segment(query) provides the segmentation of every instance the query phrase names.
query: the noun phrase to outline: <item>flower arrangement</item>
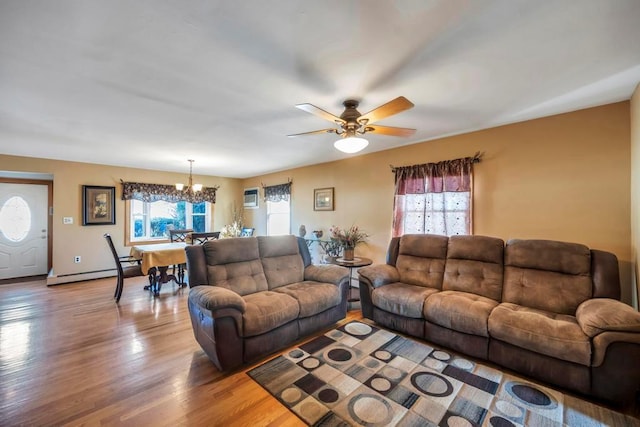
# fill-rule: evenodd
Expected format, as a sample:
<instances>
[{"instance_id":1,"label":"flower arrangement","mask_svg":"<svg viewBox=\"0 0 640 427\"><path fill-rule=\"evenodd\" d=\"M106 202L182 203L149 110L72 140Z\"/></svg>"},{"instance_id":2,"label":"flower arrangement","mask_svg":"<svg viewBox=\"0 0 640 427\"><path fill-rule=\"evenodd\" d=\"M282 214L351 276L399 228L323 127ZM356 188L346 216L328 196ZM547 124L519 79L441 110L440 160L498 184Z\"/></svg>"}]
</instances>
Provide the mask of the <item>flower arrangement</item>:
<instances>
[{"instance_id":1,"label":"flower arrangement","mask_svg":"<svg viewBox=\"0 0 640 427\"><path fill-rule=\"evenodd\" d=\"M356 225L352 225L349 229L343 229L336 226L332 226L329 231L331 240L340 244L343 248L347 248L351 249L355 248L357 244L365 242L369 235L365 232L361 231Z\"/></svg>"},{"instance_id":2,"label":"flower arrangement","mask_svg":"<svg viewBox=\"0 0 640 427\"><path fill-rule=\"evenodd\" d=\"M242 226L242 224L236 221L235 220L232 224L226 225L221 228L220 233L220 238L240 237Z\"/></svg>"},{"instance_id":3,"label":"flower arrangement","mask_svg":"<svg viewBox=\"0 0 640 427\"><path fill-rule=\"evenodd\" d=\"M243 222L244 209L238 209L234 203L232 210L232 223L227 225L223 226L220 231L220 238L238 237L240 236L244 221Z\"/></svg>"}]
</instances>

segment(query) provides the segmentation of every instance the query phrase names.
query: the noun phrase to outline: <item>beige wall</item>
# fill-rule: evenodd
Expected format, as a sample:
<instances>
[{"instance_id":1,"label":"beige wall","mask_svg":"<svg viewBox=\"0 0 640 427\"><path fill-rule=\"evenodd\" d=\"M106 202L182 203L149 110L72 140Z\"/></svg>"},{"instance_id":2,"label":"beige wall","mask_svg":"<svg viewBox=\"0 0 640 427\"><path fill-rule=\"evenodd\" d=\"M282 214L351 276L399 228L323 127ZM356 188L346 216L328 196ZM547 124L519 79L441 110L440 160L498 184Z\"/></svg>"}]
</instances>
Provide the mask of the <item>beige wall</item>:
<instances>
[{"instance_id":1,"label":"beige wall","mask_svg":"<svg viewBox=\"0 0 640 427\"><path fill-rule=\"evenodd\" d=\"M393 177L389 165L400 166L472 156L477 150L484 153L482 162L475 165L474 234L487 235L503 238L538 238L577 242L615 253L619 258L623 284L623 301L631 302L631 293L630 166L629 101L426 142L328 163L285 171L244 180L243 187L280 184L292 178L292 232L296 235L300 225L304 223L308 232L321 228L326 234L331 225L348 226L355 223L372 235L367 246L357 246L356 255L372 257L377 262L383 262L391 233L393 194ZM313 188L335 187L335 210L331 212L313 212ZM244 211L246 223L255 226L259 235L266 232L266 210L261 200L260 209Z\"/></svg>"},{"instance_id":2,"label":"beige wall","mask_svg":"<svg viewBox=\"0 0 640 427\"><path fill-rule=\"evenodd\" d=\"M121 200L121 191L120 180L162 184L171 184L184 181L188 171L184 174L82 163L0 155L0 171L12 171L45 173L53 175L53 233L52 262L54 276L68 277L68 281L78 280L78 274L114 268L113 260L104 241L103 234L110 233L120 255L127 255L129 249L124 247L125 202ZM116 186L116 225L82 226L82 185ZM212 229L217 230L229 221L233 204L240 203L242 190L241 181L236 179L194 175L194 181L209 186L219 185L216 203L213 208ZM74 221L73 225L63 225L62 217L73 217ZM81 264L74 264L73 258L76 254L82 257Z\"/></svg>"},{"instance_id":3,"label":"beige wall","mask_svg":"<svg viewBox=\"0 0 640 427\"><path fill-rule=\"evenodd\" d=\"M436 140L333 162L285 171L244 180L216 177L196 176L196 180L208 186L221 185L214 210L213 229L218 230L229 222L234 203L240 205L242 188L283 183L292 178L292 231L295 235L303 223L309 232L321 228L326 234L331 225L348 226L355 223L371 234L369 244L357 247L357 255L371 257L377 262L383 262L391 233L393 181L390 165L401 166L471 156L478 150L484 153L482 162L475 165L474 233L504 238L539 238L581 242L591 247L614 252L619 257L623 284L623 301L632 302L632 266L636 264L635 248L640 246L640 232L631 218L638 218L639 199L635 194L640 184L640 127L638 95L638 90L631 102L623 102ZM184 174L0 155L0 170L48 173L54 176L53 265L55 275L71 275L113 268L102 236L106 232L112 233L120 253L125 254L129 251L124 246L124 203L120 199L120 180L171 184L184 178ZM117 188L116 225L83 227L81 223L81 185L111 185ZM335 187L335 211L313 212L313 188ZM261 199L260 210L245 210L245 223L256 227L258 235L266 232L266 211ZM74 216L74 225L62 225L64 216ZM74 254L83 256L82 264L73 264Z\"/></svg>"},{"instance_id":4,"label":"beige wall","mask_svg":"<svg viewBox=\"0 0 640 427\"><path fill-rule=\"evenodd\" d=\"M631 106L630 110L631 122L630 126L631 142L631 214L630 218L631 226L631 240L632 262L633 266L632 271L633 275L633 279L636 285L635 301L634 302L637 309L640 305L640 286L638 262L638 252L640 249L640 151L640 84L636 89L631 99Z\"/></svg>"}]
</instances>

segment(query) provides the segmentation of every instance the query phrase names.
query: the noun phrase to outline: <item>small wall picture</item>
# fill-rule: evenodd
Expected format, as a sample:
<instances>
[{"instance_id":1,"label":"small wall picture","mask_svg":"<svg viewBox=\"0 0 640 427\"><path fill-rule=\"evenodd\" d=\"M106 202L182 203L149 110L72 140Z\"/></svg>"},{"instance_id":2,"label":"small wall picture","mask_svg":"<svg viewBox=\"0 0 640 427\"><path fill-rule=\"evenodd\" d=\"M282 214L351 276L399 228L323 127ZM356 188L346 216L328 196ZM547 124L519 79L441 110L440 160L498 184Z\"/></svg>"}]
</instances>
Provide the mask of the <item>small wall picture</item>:
<instances>
[{"instance_id":1,"label":"small wall picture","mask_svg":"<svg viewBox=\"0 0 640 427\"><path fill-rule=\"evenodd\" d=\"M250 188L244 189L244 200L243 207L249 209L257 209L259 205L258 204L258 194L259 190L256 186L255 188Z\"/></svg>"},{"instance_id":2,"label":"small wall picture","mask_svg":"<svg viewBox=\"0 0 640 427\"><path fill-rule=\"evenodd\" d=\"M83 185L83 225L96 225L115 224L115 187L101 186L93 186Z\"/></svg>"},{"instance_id":3,"label":"small wall picture","mask_svg":"<svg viewBox=\"0 0 640 427\"><path fill-rule=\"evenodd\" d=\"M329 188L324 188L314 189L314 211L334 211L334 187Z\"/></svg>"}]
</instances>

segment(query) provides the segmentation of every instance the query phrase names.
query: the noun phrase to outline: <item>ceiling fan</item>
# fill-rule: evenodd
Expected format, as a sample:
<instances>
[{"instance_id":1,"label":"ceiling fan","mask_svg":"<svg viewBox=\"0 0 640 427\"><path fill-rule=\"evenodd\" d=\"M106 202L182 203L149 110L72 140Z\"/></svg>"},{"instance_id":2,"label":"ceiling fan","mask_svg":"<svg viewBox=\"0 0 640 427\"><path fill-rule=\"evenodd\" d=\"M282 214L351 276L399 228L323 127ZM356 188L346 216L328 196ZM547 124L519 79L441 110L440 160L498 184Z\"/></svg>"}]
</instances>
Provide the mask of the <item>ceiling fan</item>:
<instances>
[{"instance_id":1,"label":"ceiling fan","mask_svg":"<svg viewBox=\"0 0 640 427\"><path fill-rule=\"evenodd\" d=\"M390 116L412 108L415 105L404 97L400 96L391 101L376 108L364 114L359 113L357 109L359 104L358 100L348 99L343 102L345 110L339 117L311 104L306 103L296 105L297 108L337 124L341 128L330 128L307 132L289 135L289 137L293 137L325 133L334 133L343 137L333 144L338 150L349 153L355 153L365 148L368 144L367 139L357 137L368 133L372 133L390 136L409 136L415 134L415 129L384 126L373 124L376 122Z\"/></svg>"}]
</instances>

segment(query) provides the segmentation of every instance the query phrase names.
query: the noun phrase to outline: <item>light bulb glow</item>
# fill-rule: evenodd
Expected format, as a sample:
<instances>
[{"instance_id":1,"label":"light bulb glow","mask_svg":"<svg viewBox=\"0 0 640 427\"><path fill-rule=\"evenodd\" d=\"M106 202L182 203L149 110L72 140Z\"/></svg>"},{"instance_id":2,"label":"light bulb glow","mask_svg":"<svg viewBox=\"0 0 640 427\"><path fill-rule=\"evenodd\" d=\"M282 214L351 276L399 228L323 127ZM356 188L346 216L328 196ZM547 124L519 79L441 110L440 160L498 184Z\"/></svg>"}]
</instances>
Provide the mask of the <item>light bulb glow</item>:
<instances>
[{"instance_id":1,"label":"light bulb glow","mask_svg":"<svg viewBox=\"0 0 640 427\"><path fill-rule=\"evenodd\" d=\"M340 151L347 153L355 153L360 151L367 147L369 143L366 139L357 137L348 137L337 140L334 144L334 147Z\"/></svg>"}]
</instances>

